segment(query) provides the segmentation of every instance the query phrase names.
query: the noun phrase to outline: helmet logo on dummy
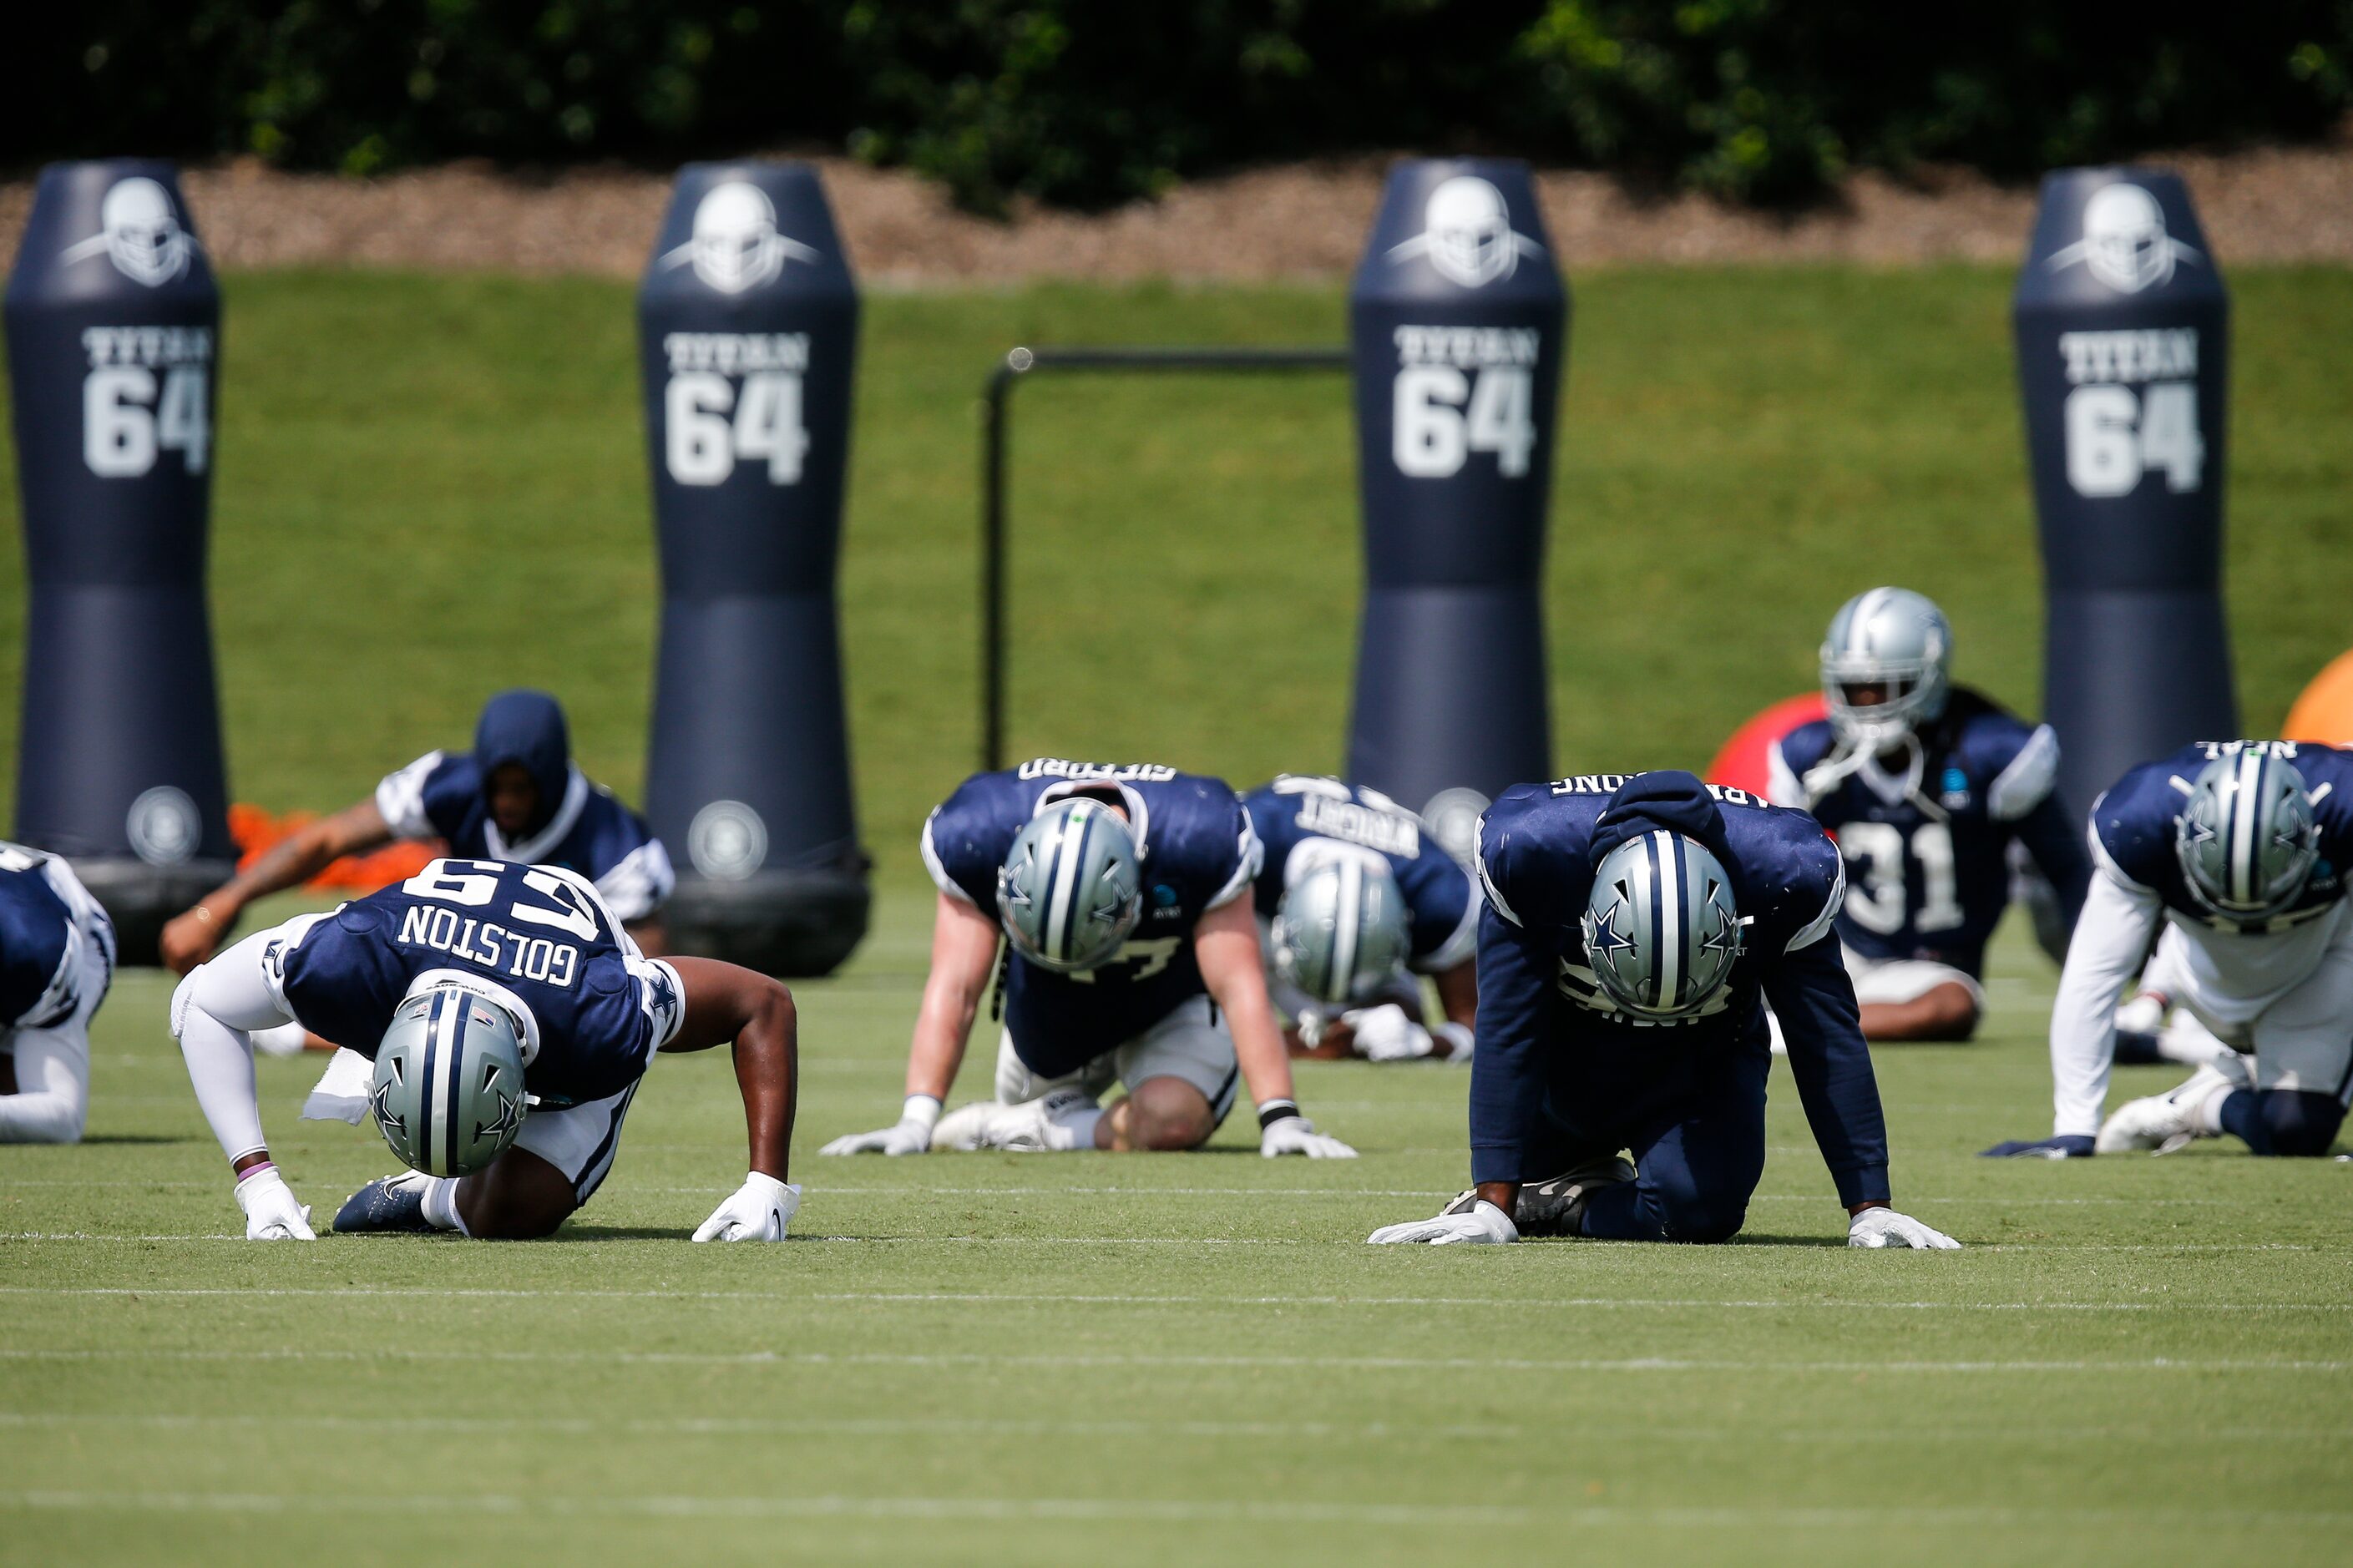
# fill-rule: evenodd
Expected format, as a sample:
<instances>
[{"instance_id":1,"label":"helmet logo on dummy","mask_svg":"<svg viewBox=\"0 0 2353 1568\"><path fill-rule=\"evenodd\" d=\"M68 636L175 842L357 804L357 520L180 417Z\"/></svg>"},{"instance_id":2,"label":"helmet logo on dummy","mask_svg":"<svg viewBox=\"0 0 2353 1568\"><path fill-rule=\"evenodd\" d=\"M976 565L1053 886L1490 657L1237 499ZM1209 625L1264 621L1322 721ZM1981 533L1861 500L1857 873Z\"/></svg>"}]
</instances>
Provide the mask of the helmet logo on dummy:
<instances>
[{"instance_id":1,"label":"helmet logo on dummy","mask_svg":"<svg viewBox=\"0 0 2353 1568\"><path fill-rule=\"evenodd\" d=\"M1388 254L1393 265L1416 257L1425 257L1440 276L1461 286L1473 289L1513 277L1521 256L1543 256L1543 247L1512 229L1507 207L1501 192L1490 182L1473 175L1458 175L1443 182L1432 192L1426 206L1424 232L1392 247Z\"/></svg>"},{"instance_id":2,"label":"helmet logo on dummy","mask_svg":"<svg viewBox=\"0 0 2353 1568\"><path fill-rule=\"evenodd\" d=\"M2193 247L2168 237L2162 207L2146 189L2120 182L2102 188L2084 205L2083 239L2052 254L2047 265L2054 270L2081 262L2099 280L2116 291L2130 294L2169 282L2179 261L2200 262L2203 257Z\"/></svg>"},{"instance_id":3,"label":"helmet logo on dummy","mask_svg":"<svg viewBox=\"0 0 2353 1568\"><path fill-rule=\"evenodd\" d=\"M144 792L134 800L126 818L126 837L138 858L153 865L166 866L185 862L195 852L202 834L198 810L189 795L173 785L158 785Z\"/></svg>"},{"instance_id":4,"label":"helmet logo on dummy","mask_svg":"<svg viewBox=\"0 0 2353 1568\"><path fill-rule=\"evenodd\" d=\"M763 821L750 806L733 800L716 800L703 806L691 821L687 837L689 856L697 871L710 879L737 881L748 879L764 865L767 851L767 837Z\"/></svg>"},{"instance_id":5,"label":"helmet logo on dummy","mask_svg":"<svg viewBox=\"0 0 2353 1568\"><path fill-rule=\"evenodd\" d=\"M179 223L165 188L153 178L132 175L114 183L100 202L100 233L65 249L60 259L69 264L104 253L121 273L136 282L153 289L183 275L195 248L195 238Z\"/></svg>"},{"instance_id":6,"label":"helmet logo on dummy","mask_svg":"<svg viewBox=\"0 0 2353 1568\"><path fill-rule=\"evenodd\" d=\"M666 269L690 264L700 280L719 292L733 295L771 281L780 275L787 259L816 262L820 253L777 232L775 208L766 194L746 182L730 181L712 187L697 204L689 241L664 255L661 260Z\"/></svg>"}]
</instances>

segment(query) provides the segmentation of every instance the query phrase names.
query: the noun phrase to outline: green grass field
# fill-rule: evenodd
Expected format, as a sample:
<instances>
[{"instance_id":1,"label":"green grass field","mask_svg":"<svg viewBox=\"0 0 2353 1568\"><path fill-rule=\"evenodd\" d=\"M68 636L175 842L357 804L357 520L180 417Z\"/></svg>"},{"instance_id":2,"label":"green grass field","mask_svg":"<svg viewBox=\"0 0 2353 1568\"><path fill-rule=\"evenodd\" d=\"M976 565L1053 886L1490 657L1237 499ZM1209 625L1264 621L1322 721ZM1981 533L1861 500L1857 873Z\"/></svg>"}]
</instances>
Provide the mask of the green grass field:
<instances>
[{"instance_id":1,"label":"green grass field","mask_svg":"<svg viewBox=\"0 0 2353 1568\"><path fill-rule=\"evenodd\" d=\"M2342 1562L2353 1513L2353 1166L2254 1161L2210 1144L2168 1160L1987 1163L1971 1150L2045 1123L2047 964L2006 946L1982 1045L1882 1052L1898 1201L1969 1244L1958 1255L1854 1253L1784 1074L1775 1076L1768 1166L1743 1241L1713 1248L1542 1242L1503 1250L1365 1247L1374 1225L1429 1212L1462 1180L1464 1073L1440 1068L1307 1067L1303 1099L1365 1152L1355 1163L1263 1163L1233 1125L1203 1154L815 1159L818 1142L891 1116L925 945L922 904L898 896L849 973L800 989L807 1059L796 1173L808 1194L786 1247L693 1248L681 1238L741 1176L743 1134L720 1058L664 1059L639 1099L607 1188L554 1242L507 1247L384 1237L250 1247L162 1023L164 984L131 975L100 1016L92 1142L78 1150L0 1150L0 1563L554 1562L1678 1563ZM317 1060L261 1064L276 1153L319 1217L390 1162L372 1131L292 1120ZM2126 1094L2172 1082L2160 1069L2125 1069Z\"/></svg>"},{"instance_id":2,"label":"green grass field","mask_svg":"<svg viewBox=\"0 0 2353 1568\"><path fill-rule=\"evenodd\" d=\"M165 1029L163 980L128 973L99 1020L91 1141L77 1150L0 1149L0 1563L413 1562L447 1552L538 1562L1662 1562L2344 1561L2353 1497L2353 1165L2257 1162L2209 1144L2173 1159L1991 1164L1974 1149L2048 1126L2047 963L2004 944L1982 1044L1882 1052L1899 1202L1970 1245L1960 1255L1855 1255L1784 1076L1776 1076L1769 1168L1742 1244L1706 1249L1550 1243L1497 1251L1365 1248L1374 1225L1428 1213L1464 1179L1463 1075L1439 1068L1305 1068L1308 1108L1366 1153L1353 1164L1262 1163L1236 1128L1199 1156L801 1161L801 1235L786 1248L690 1248L681 1238L741 1177L743 1134L723 1060L666 1059L638 1103L613 1179L555 1242L507 1248L388 1238L250 1248ZM600 282L292 273L230 279L213 591L235 795L275 808L337 806L425 748L463 742L488 690L542 682L566 698L585 764L629 794L641 777L656 593L627 289ZM1954 613L1961 678L2031 710L2039 685L2040 599L2000 270L1628 271L1580 278L1549 576L1558 763L1580 770L1696 763L1747 712L1812 682L1814 645L1839 600L1884 579L1929 590ZM1350 432L1336 382L1037 383L1019 394L1013 749L1156 757L1248 780L1338 763L1357 594ZM801 1150L892 1115L927 939L915 826L974 760L974 399L985 368L1015 342L1332 342L1341 330L1337 289L1060 289L870 300L845 558L845 621L860 804L881 891L874 936L840 977L805 985ZM2239 268L2228 580L2248 728L2274 725L2303 680L2353 640L2352 273ZM320 1215L391 1163L372 1132L292 1120L315 1063L262 1063L265 1111L287 1172ZM15 687L23 588L0 566L0 689ZM2154 1092L2179 1075L2127 1068L2118 1095Z\"/></svg>"}]
</instances>

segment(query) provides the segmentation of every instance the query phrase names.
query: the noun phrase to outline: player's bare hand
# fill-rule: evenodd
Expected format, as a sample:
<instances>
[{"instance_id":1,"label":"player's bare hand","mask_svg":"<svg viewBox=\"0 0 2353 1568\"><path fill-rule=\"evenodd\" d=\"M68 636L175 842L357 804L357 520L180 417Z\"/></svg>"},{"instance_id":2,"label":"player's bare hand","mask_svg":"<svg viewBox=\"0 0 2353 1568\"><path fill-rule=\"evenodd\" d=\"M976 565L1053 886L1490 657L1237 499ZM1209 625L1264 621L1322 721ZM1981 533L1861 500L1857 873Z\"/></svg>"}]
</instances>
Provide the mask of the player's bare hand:
<instances>
[{"instance_id":1,"label":"player's bare hand","mask_svg":"<svg viewBox=\"0 0 2353 1568\"><path fill-rule=\"evenodd\" d=\"M212 957L227 933L234 916L224 916L202 902L166 923L160 935L160 955L164 965L175 973L185 974Z\"/></svg>"}]
</instances>

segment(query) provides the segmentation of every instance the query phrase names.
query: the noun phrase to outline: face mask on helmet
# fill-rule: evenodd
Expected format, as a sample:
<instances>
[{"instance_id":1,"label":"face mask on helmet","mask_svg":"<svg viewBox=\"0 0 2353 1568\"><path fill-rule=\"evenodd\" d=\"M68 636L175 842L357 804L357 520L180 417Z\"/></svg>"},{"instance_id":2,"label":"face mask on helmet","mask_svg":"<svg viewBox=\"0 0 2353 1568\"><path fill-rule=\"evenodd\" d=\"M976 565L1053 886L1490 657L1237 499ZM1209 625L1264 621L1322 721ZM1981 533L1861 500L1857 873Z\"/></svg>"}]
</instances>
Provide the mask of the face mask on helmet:
<instances>
[{"instance_id":1,"label":"face mask on helmet","mask_svg":"<svg viewBox=\"0 0 2353 1568\"><path fill-rule=\"evenodd\" d=\"M2238 923L2261 923L2286 910L2303 891L2317 857L2317 826L2303 776L2289 762L2263 751L2252 750L2216 759L2199 772L2177 824L2176 850L2187 886L2196 899L2218 915Z\"/></svg>"},{"instance_id":2,"label":"face mask on helmet","mask_svg":"<svg viewBox=\"0 0 2353 1568\"><path fill-rule=\"evenodd\" d=\"M1617 846L1599 863L1581 922L1588 959L1600 989L1617 1006L1639 1017L1662 1021L1694 1017L1720 999L1727 986L1746 938L1724 867L1709 850L1691 838L1655 829Z\"/></svg>"},{"instance_id":3,"label":"face mask on helmet","mask_svg":"<svg viewBox=\"0 0 2353 1568\"><path fill-rule=\"evenodd\" d=\"M379 1045L371 1082L370 1101L380 1131L395 1155L412 1169L436 1176L464 1176L487 1167L512 1143L526 1114L524 1037L515 1019L503 1008L456 985L441 985L403 1001Z\"/></svg>"},{"instance_id":4,"label":"face mask on helmet","mask_svg":"<svg viewBox=\"0 0 2353 1568\"><path fill-rule=\"evenodd\" d=\"M1271 924L1271 943L1277 976L1323 1003L1338 1005L1368 1001L1396 973L1410 952L1409 930L1402 896L1388 863L1376 855L1341 855L1304 869L1286 889Z\"/></svg>"},{"instance_id":5,"label":"face mask on helmet","mask_svg":"<svg viewBox=\"0 0 2353 1568\"><path fill-rule=\"evenodd\" d=\"M1113 957L1141 919L1140 857L1126 821L1102 801L1081 797L1053 801L1019 831L998 873L997 900L1001 924L1015 950L1034 963L1061 973L1091 970Z\"/></svg>"}]
</instances>

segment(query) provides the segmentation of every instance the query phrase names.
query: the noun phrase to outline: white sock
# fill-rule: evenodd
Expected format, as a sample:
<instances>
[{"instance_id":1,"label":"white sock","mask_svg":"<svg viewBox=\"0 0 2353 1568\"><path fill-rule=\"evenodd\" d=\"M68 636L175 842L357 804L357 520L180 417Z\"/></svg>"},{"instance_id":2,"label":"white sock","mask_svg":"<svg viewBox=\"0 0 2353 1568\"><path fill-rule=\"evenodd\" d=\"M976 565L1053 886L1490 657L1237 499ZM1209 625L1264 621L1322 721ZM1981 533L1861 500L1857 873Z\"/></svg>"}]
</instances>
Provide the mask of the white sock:
<instances>
[{"instance_id":1,"label":"white sock","mask_svg":"<svg viewBox=\"0 0 2353 1568\"><path fill-rule=\"evenodd\" d=\"M1058 1111L1050 1117L1046 1138L1050 1147L1058 1152L1092 1150L1096 1147L1095 1135L1096 1128L1104 1113L1099 1106L1088 1105Z\"/></svg>"},{"instance_id":2,"label":"white sock","mask_svg":"<svg viewBox=\"0 0 2353 1568\"><path fill-rule=\"evenodd\" d=\"M459 1182L457 1178L429 1178L424 1184L422 1205L423 1218L438 1229L453 1230L462 1235L470 1234L456 1209L455 1191Z\"/></svg>"},{"instance_id":3,"label":"white sock","mask_svg":"<svg viewBox=\"0 0 2353 1568\"><path fill-rule=\"evenodd\" d=\"M2238 1086L2228 1084L2219 1087L2203 1100L2191 1118L2193 1127L2203 1135L2219 1136L2224 1130L2221 1119L2223 1104Z\"/></svg>"}]
</instances>

